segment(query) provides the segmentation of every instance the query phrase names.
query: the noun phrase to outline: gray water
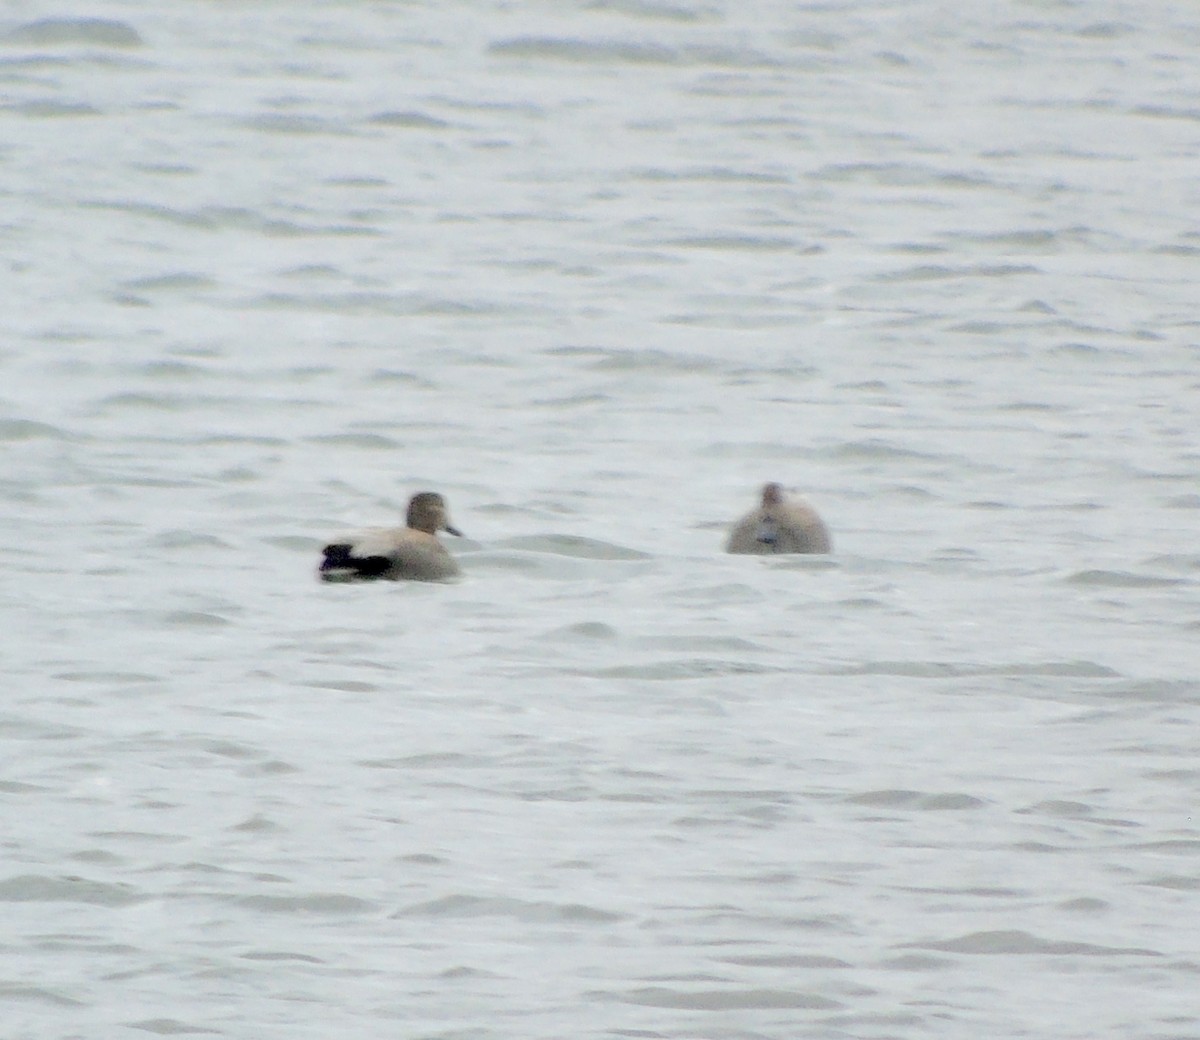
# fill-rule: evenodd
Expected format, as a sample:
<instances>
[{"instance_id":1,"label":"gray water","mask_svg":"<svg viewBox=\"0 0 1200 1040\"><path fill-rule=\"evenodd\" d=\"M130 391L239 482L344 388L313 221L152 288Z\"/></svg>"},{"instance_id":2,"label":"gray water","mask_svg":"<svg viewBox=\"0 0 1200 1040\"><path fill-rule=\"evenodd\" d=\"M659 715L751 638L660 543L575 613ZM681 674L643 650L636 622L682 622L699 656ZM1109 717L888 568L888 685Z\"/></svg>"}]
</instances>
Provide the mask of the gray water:
<instances>
[{"instance_id":1,"label":"gray water","mask_svg":"<svg viewBox=\"0 0 1200 1040\"><path fill-rule=\"evenodd\" d=\"M0 978L5 1040L191 1034L242 1038L767 1038L1199 1038L1200 469L1197 274L1200 269L1200 10L1190 3L705 2L196 4L6 5L0 25L0 407L4 660ZM453 585L320 586L313 577L321 540L348 526L395 523L410 492L430 488L449 498L464 577ZM834 556L761 559L723 555L724 530L769 479L804 493L833 529Z\"/></svg>"}]
</instances>

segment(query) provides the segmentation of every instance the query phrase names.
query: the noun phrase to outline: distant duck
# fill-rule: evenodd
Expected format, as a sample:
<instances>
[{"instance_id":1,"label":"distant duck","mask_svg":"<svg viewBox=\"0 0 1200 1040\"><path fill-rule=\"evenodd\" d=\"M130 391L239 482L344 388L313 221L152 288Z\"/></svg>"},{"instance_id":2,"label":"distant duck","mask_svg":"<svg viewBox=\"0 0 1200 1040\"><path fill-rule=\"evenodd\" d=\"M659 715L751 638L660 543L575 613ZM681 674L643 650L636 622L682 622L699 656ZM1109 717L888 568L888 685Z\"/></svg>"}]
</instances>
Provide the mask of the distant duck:
<instances>
[{"instance_id":1,"label":"distant duck","mask_svg":"<svg viewBox=\"0 0 1200 1040\"><path fill-rule=\"evenodd\" d=\"M446 502L441 495L433 492L422 492L412 496L408 505L405 528L376 528L352 534L325 546L318 576L325 581L349 581L377 579L435 581L445 580L459 574L459 566L435 535L440 529L459 537L462 533L448 522Z\"/></svg>"},{"instance_id":2,"label":"distant duck","mask_svg":"<svg viewBox=\"0 0 1200 1040\"><path fill-rule=\"evenodd\" d=\"M767 483L762 490L761 505L737 521L731 531L726 544L726 552L735 554L828 553L833 548L827 527L815 511L801 500L787 498L781 485L777 483Z\"/></svg>"}]
</instances>

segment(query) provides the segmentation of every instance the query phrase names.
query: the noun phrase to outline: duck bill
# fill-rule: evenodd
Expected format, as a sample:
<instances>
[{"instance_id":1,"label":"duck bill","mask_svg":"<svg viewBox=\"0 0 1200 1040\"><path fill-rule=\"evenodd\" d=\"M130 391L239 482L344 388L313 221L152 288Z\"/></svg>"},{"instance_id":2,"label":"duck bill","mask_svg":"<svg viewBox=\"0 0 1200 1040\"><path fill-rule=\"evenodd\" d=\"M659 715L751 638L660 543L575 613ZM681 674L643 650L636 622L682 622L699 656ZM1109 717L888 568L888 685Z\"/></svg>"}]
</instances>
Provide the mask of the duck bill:
<instances>
[{"instance_id":1,"label":"duck bill","mask_svg":"<svg viewBox=\"0 0 1200 1040\"><path fill-rule=\"evenodd\" d=\"M462 532L455 527L449 524L444 524L443 530L452 535L458 537L463 537Z\"/></svg>"}]
</instances>

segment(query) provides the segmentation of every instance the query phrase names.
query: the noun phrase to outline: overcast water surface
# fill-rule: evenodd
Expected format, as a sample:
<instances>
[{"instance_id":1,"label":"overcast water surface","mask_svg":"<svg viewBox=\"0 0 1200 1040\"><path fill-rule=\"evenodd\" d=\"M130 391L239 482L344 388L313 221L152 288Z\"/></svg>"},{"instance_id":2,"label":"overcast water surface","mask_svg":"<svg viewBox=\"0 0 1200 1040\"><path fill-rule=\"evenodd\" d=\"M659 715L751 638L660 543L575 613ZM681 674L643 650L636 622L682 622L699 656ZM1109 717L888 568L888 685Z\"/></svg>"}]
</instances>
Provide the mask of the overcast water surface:
<instances>
[{"instance_id":1,"label":"overcast water surface","mask_svg":"<svg viewBox=\"0 0 1200 1040\"><path fill-rule=\"evenodd\" d=\"M6 1040L195 1035L258 1039L573 1040L621 1037L726 1040L1200 1037L1200 441L1200 10L1193 3L642 0L535 2L142 3L100 0L75 7L13 1L0 16L0 616L5 694L0 709L0 994ZM448 539L465 572L457 584L320 585L313 575L323 539L347 526L397 523L411 492L441 490L465 539ZM830 557L727 557L723 533L770 479L806 496L832 528Z\"/></svg>"}]
</instances>

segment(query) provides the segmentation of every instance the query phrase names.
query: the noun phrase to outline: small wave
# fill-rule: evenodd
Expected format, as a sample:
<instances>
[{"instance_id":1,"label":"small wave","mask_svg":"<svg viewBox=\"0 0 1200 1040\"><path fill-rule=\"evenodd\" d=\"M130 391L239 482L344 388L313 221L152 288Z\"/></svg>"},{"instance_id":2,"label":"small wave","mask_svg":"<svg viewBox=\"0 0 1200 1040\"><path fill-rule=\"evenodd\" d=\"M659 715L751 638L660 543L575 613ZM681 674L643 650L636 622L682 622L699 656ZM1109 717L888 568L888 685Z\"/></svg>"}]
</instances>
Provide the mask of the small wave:
<instances>
[{"instance_id":1,"label":"small wave","mask_svg":"<svg viewBox=\"0 0 1200 1040\"><path fill-rule=\"evenodd\" d=\"M683 602L694 602L725 605L760 603L764 600L764 593L759 589L745 583L725 583L717 585L681 588L673 593L673 598Z\"/></svg>"},{"instance_id":2,"label":"small wave","mask_svg":"<svg viewBox=\"0 0 1200 1040\"><path fill-rule=\"evenodd\" d=\"M309 443L334 446L341 448L357 448L373 450L395 451L401 450L402 445L394 439L377 434L363 433L336 433L316 435L303 438L304 442Z\"/></svg>"},{"instance_id":3,"label":"small wave","mask_svg":"<svg viewBox=\"0 0 1200 1040\"><path fill-rule=\"evenodd\" d=\"M947 327L949 332L990 337L1000 335L1012 330L1023 328L1015 323L1004 323L992 321L982 321L974 320L954 324Z\"/></svg>"},{"instance_id":4,"label":"small wave","mask_svg":"<svg viewBox=\"0 0 1200 1040\"><path fill-rule=\"evenodd\" d=\"M586 560L555 553L532 552L515 550L491 550L473 551L464 555L470 559L469 567L472 574L493 571L515 573L534 578L556 581L574 581L599 572L589 568Z\"/></svg>"},{"instance_id":5,"label":"small wave","mask_svg":"<svg viewBox=\"0 0 1200 1040\"><path fill-rule=\"evenodd\" d=\"M874 279L883 282L919 282L982 277L1008 277L1019 275L1040 274L1040 269L1033 265L1025 264L987 264L956 266L933 264L923 264L877 274Z\"/></svg>"},{"instance_id":6,"label":"small wave","mask_svg":"<svg viewBox=\"0 0 1200 1040\"><path fill-rule=\"evenodd\" d=\"M1108 40L1138 34L1141 30L1141 26L1130 23L1114 22L1098 22L1083 26L1075 30L1075 35L1081 38L1090 39Z\"/></svg>"},{"instance_id":7,"label":"small wave","mask_svg":"<svg viewBox=\"0 0 1200 1040\"><path fill-rule=\"evenodd\" d=\"M942 170L920 165L897 163L876 163L860 162L830 164L815 171L810 175L813 179L834 182L866 182L888 187L989 187L993 185L992 179L981 175Z\"/></svg>"},{"instance_id":8,"label":"small wave","mask_svg":"<svg viewBox=\"0 0 1200 1040\"><path fill-rule=\"evenodd\" d=\"M879 439L846 442L835 447L832 452L834 458L842 460L890 460L897 459L906 460L949 461L952 456L924 452L890 443Z\"/></svg>"},{"instance_id":9,"label":"small wave","mask_svg":"<svg viewBox=\"0 0 1200 1040\"><path fill-rule=\"evenodd\" d=\"M871 610L882 610L891 611L895 609L894 604L889 601L875 597L865 596L855 596L838 601L837 605L847 608L852 611Z\"/></svg>"},{"instance_id":10,"label":"small wave","mask_svg":"<svg viewBox=\"0 0 1200 1040\"><path fill-rule=\"evenodd\" d=\"M590 369L607 372L615 371L619 372L649 370L673 373L701 373L715 371L721 364L705 356L657 349L637 348L571 347L554 348L545 351L550 357L582 358L591 360Z\"/></svg>"},{"instance_id":11,"label":"small wave","mask_svg":"<svg viewBox=\"0 0 1200 1040\"><path fill-rule=\"evenodd\" d=\"M1017 250L1033 250L1046 249L1061 242L1063 235L1053 230L1041 228L1027 230L992 233L966 233L953 236L955 241L992 247L997 247L1006 251ZM1073 234L1068 235L1074 240L1078 238L1078 229L1073 229Z\"/></svg>"},{"instance_id":12,"label":"small wave","mask_svg":"<svg viewBox=\"0 0 1200 1040\"><path fill-rule=\"evenodd\" d=\"M43 100L27 102L14 106L13 111L30 118L44 118L48 119L63 118L86 117L101 115L101 110L88 103Z\"/></svg>"},{"instance_id":13,"label":"small wave","mask_svg":"<svg viewBox=\"0 0 1200 1040\"><path fill-rule=\"evenodd\" d=\"M378 692L380 688L377 684L358 680L344 680L328 679L322 680L307 681L300 684L306 687L321 690L329 690L348 693L373 693Z\"/></svg>"},{"instance_id":14,"label":"small wave","mask_svg":"<svg viewBox=\"0 0 1200 1040\"><path fill-rule=\"evenodd\" d=\"M101 397L94 402L95 413L104 415L131 412L202 412L208 415L216 414L227 408L238 407L243 404L243 399L237 397L162 390L154 392L125 391ZM130 482L150 486L194 486L195 481L186 480L176 481L148 477L144 479L130 478ZM164 439L165 443L180 443L170 439Z\"/></svg>"},{"instance_id":15,"label":"small wave","mask_svg":"<svg viewBox=\"0 0 1200 1040\"><path fill-rule=\"evenodd\" d=\"M572 674L593 678L624 679L655 681L674 681L737 675L749 675L779 673L787 670L776 666L759 665L741 661L713 659L690 659L618 665L599 669L576 669Z\"/></svg>"},{"instance_id":16,"label":"small wave","mask_svg":"<svg viewBox=\"0 0 1200 1040\"><path fill-rule=\"evenodd\" d=\"M0 442L15 442L38 439L68 440L72 436L61 428L53 425L34 420L20 419L6 419L0 421Z\"/></svg>"},{"instance_id":17,"label":"small wave","mask_svg":"<svg viewBox=\"0 0 1200 1040\"><path fill-rule=\"evenodd\" d=\"M632 17L691 23L701 21L701 14L687 6L658 2L651 0L592 0L584 7L591 10L611 11Z\"/></svg>"},{"instance_id":18,"label":"small wave","mask_svg":"<svg viewBox=\"0 0 1200 1040\"><path fill-rule=\"evenodd\" d=\"M183 1034L220 1035L219 1031L200 1024L187 1022L172 1018L155 1018L135 1021L127 1023L129 1028L145 1032L167 1036L175 1036Z\"/></svg>"},{"instance_id":19,"label":"small wave","mask_svg":"<svg viewBox=\"0 0 1200 1040\"><path fill-rule=\"evenodd\" d=\"M582 63L621 63L670 65L679 64L682 60L678 51L667 46L649 43L614 41L590 41L575 39L529 36L494 42L488 46L488 53L504 57L549 59Z\"/></svg>"},{"instance_id":20,"label":"small wave","mask_svg":"<svg viewBox=\"0 0 1200 1040\"><path fill-rule=\"evenodd\" d=\"M1200 682L1193 680L1145 680L1116 683L1105 687L1102 692L1104 697L1115 700L1122 700L1134 703L1195 704L1200 703Z\"/></svg>"},{"instance_id":21,"label":"small wave","mask_svg":"<svg viewBox=\"0 0 1200 1040\"><path fill-rule=\"evenodd\" d=\"M428 752L398 757L362 760L356 764L371 769L384 769L388 770L411 769L461 770L483 768L490 768L495 764L492 758L484 756L457 752Z\"/></svg>"},{"instance_id":22,"label":"small wave","mask_svg":"<svg viewBox=\"0 0 1200 1040\"><path fill-rule=\"evenodd\" d=\"M608 640L617 637L617 631L610 625L600 622L580 622L547 632L543 638L556 641L585 639L590 641L595 640Z\"/></svg>"},{"instance_id":23,"label":"small wave","mask_svg":"<svg viewBox=\"0 0 1200 1040\"><path fill-rule=\"evenodd\" d=\"M51 789L46 786L38 784L31 784L18 781L0 781L0 792L12 795L43 795Z\"/></svg>"},{"instance_id":24,"label":"small wave","mask_svg":"<svg viewBox=\"0 0 1200 1040\"><path fill-rule=\"evenodd\" d=\"M640 1006L697 1011L734 1011L803 1009L812 1010L834 1010L842 1008L843 1004L826 997L797 990L769 989L687 990L663 987L646 987L627 992L619 997L624 1002Z\"/></svg>"},{"instance_id":25,"label":"small wave","mask_svg":"<svg viewBox=\"0 0 1200 1040\"><path fill-rule=\"evenodd\" d=\"M190 210L128 200L94 199L79 201L79 208L119 212L158 220L182 227L214 231L231 230L257 232L266 236L285 238L317 236L336 237L374 236L382 234L381 230L366 224L303 225L290 221L269 218L251 210L239 207L205 206Z\"/></svg>"},{"instance_id":26,"label":"small wave","mask_svg":"<svg viewBox=\"0 0 1200 1040\"><path fill-rule=\"evenodd\" d=\"M946 940L903 944L901 948L921 949L980 955L1011 955L1015 954L1113 956L1137 956L1160 957L1160 952L1144 948L1130 947L1111 947L1082 942L1044 939L1022 930L998 930L972 933Z\"/></svg>"},{"instance_id":27,"label":"small wave","mask_svg":"<svg viewBox=\"0 0 1200 1040\"><path fill-rule=\"evenodd\" d=\"M724 251L753 251L758 252L807 251L808 245L788 237L740 234L715 234L657 240L656 245L680 248L701 249Z\"/></svg>"},{"instance_id":28,"label":"small wave","mask_svg":"<svg viewBox=\"0 0 1200 1040\"><path fill-rule=\"evenodd\" d=\"M722 651L734 653L755 652L765 652L767 647L739 637L706 635L688 636L657 636L647 637L638 641L649 647L663 650L684 651Z\"/></svg>"},{"instance_id":29,"label":"small wave","mask_svg":"<svg viewBox=\"0 0 1200 1040\"><path fill-rule=\"evenodd\" d=\"M855 966L852 963L835 957L815 954L802 954L780 953L772 954L729 955L715 958L725 963L749 967L767 967L817 969L849 969Z\"/></svg>"},{"instance_id":30,"label":"small wave","mask_svg":"<svg viewBox=\"0 0 1200 1040\"><path fill-rule=\"evenodd\" d=\"M299 535L280 535L278 536L269 536L258 539L264 544L289 551L316 554L327 539L321 539ZM331 527L336 525L331 523Z\"/></svg>"},{"instance_id":31,"label":"small wave","mask_svg":"<svg viewBox=\"0 0 1200 1040\"><path fill-rule=\"evenodd\" d=\"M1094 812L1094 808L1084 803L1065 800L1047 800L1016 811L1021 814L1044 815L1057 818L1074 819L1083 819L1091 816Z\"/></svg>"},{"instance_id":32,"label":"small wave","mask_svg":"<svg viewBox=\"0 0 1200 1040\"><path fill-rule=\"evenodd\" d=\"M1022 400L1004 403L997 406L996 410L1002 412L1024 412L1057 413L1060 409L1059 405L1043 402Z\"/></svg>"},{"instance_id":33,"label":"small wave","mask_svg":"<svg viewBox=\"0 0 1200 1040\"><path fill-rule=\"evenodd\" d=\"M489 316L501 313L502 308L495 304L431 296L421 293L375 293L367 292L320 294L307 293L303 294L271 292L246 300L244 306L262 309L277 309L301 312L319 312L352 315L417 316Z\"/></svg>"},{"instance_id":34,"label":"small wave","mask_svg":"<svg viewBox=\"0 0 1200 1040\"><path fill-rule=\"evenodd\" d=\"M145 901L151 897L136 892L132 886L91 881L78 877L52 877L41 875L16 875L0 881L0 902L61 902L91 904L112 907L126 906Z\"/></svg>"},{"instance_id":35,"label":"small wave","mask_svg":"<svg viewBox=\"0 0 1200 1040\"><path fill-rule=\"evenodd\" d=\"M194 628L209 628L224 627L233 624L229 619L217 614L201 611L172 611L162 615L160 620L162 624L173 627Z\"/></svg>"},{"instance_id":36,"label":"small wave","mask_svg":"<svg viewBox=\"0 0 1200 1040\"><path fill-rule=\"evenodd\" d=\"M578 922L589 923L611 923L623 920L622 915L583 904L538 902L505 897L483 897L459 894L413 905L391 914L393 920L411 917L455 918L502 917L532 923Z\"/></svg>"},{"instance_id":37,"label":"small wave","mask_svg":"<svg viewBox=\"0 0 1200 1040\"><path fill-rule=\"evenodd\" d=\"M1112 904L1104 900L1092 897L1081 897L1063 901L1058 904L1058 908L1067 912L1095 914L1106 912L1112 909Z\"/></svg>"},{"instance_id":38,"label":"small wave","mask_svg":"<svg viewBox=\"0 0 1200 1040\"><path fill-rule=\"evenodd\" d=\"M33 1001L60 1008L68 1008L85 1007L84 1002L76 1000L53 990L41 987L9 982L0 983L0 998L6 1002L11 1001ZM40 944L32 944L36 947Z\"/></svg>"},{"instance_id":39,"label":"small wave","mask_svg":"<svg viewBox=\"0 0 1200 1040\"><path fill-rule=\"evenodd\" d=\"M841 566L837 559L823 554L780 554L776 556L749 556L748 559L755 559L766 563L774 570L796 571L809 572L838 570Z\"/></svg>"},{"instance_id":40,"label":"small wave","mask_svg":"<svg viewBox=\"0 0 1200 1040\"><path fill-rule=\"evenodd\" d=\"M243 229L260 227L262 222L249 210L233 207L202 207L193 211L180 210L161 205L124 200L93 199L79 201L80 208L116 212L150 217L181 226L208 230L231 229Z\"/></svg>"},{"instance_id":41,"label":"small wave","mask_svg":"<svg viewBox=\"0 0 1200 1040\"><path fill-rule=\"evenodd\" d=\"M281 951L266 950L242 952L238 955L242 959L252 961L275 962L294 962L304 964L313 964L318 965L326 963L322 958L309 954L292 951Z\"/></svg>"},{"instance_id":42,"label":"small wave","mask_svg":"<svg viewBox=\"0 0 1200 1040\"><path fill-rule=\"evenodd\" d=\"M121 21L96 18L45 18L18 26L8 32L2 39L7 43L46 46L73 44L89 44L117 48L136 48L144 45L144 41L134 28Z\"/></svg>"},{"instance_id":43,"label":"small wave","mask_svg":"<svg viewBox=\"0 0 1200 1040\"><path fill-rule=\"evenodd\" d=\"M889 790L865 792L845 798L846 802L850 804L884 808L910 808L934 811L973 809L984 807L988 804L985 800L963 793L947 793L931 794L909 790Z\"/></svg>"},{"instance_id":44,"label":"small wave","mask_svg":"<svg viewBox=\"0 0 1200 1040\"><path fill-rule=\"evenodd\" d=\"M436 385L426 377L410 371L380 368L374 371L365 377L365 381L370 384L392 385L399 384L427 389L433 389Z\"/></svg>"},{"instance_id":45,"label":"small wave","mask_svg":"<svg viewBox=\"0 0 1200 1040\"><path fill-rule=\"evenodd\" d=\"M496 544L502 547L547 553L581 559L634 561L650 558L650 554L599 540L579 536L552 534L511 537Z\"/></svg>"},{"instance_id":46,"label":"small wave","mask_svg":"<svg viewBox=\"0 0 1200 1040\"><path fill-rule=\"evenodd\" d=\"M147 673L115 671L73 671L54 674L54 678L69 682L96 683L122 685L126 684L156 682L160 676Z\"/></svg>"},{"instance_id":47,"label":"small wave","mask_svg":"<svg viewBox=\"0 0 1200 1040\"><path fill-rule=\"evenodd\" d=\"M567 38L526 36L493 42L488 48L489 54L511 58L544 59L583 64L622 64L671 66L702 65L743 69L779 67L781 62L758 50L720 45L688 45L673 47L651 42L620 40L590 40Z\"/></svg>"},{"instance_id":48,"label":"small wave","mask_svg":"<svg viewBox=\"0 0 1200 1040\"><path fill-rule=\"evenodd\" d=\"M1200 121L1200 108L1189 107L1185 108L1162 105L1142 105L1136 107L1132 110L1134 115L1163 119L1174 119L1192 122Z\"/></svg>"},{"instance_id":49,"label":"small wave","mask_svg":"<svg viewBox=\"0 0 1200 1040\"><path fill-rule=\"evenodd\" d=\"M318 135L349 136L352 132L348 125L340 121L314 116L296 114L266 113L242 120L242 125L252 130L265 133L307 136Z\"/></svg>"},{"instance_id":50,"label":"small wave","mask_svg":"<svg viewBox=\"0 0 1200 1040\"><path fill-rule=\"evenodd\" d=\"M1193 856L1200 851L1200 840L1190 839L1171 839L1167 840L1138 843L1131 847L1145 851L1152 851Z\"/></svg>"},{"instance_id":51,"label":"small wave","mask_svg":"<svg viewBox=\"0 0 1200 1040\"><path fill-rule=\"evenodd\" d=\"M1200 878L1189 875L1169 875L1149 879L1141 883L1147 886L1161 888L1172 891L1193 892L1200 892Z\"/></svg>"},{"instance_id":52,"label":"small wave","mask_svg":"<svg viewBox=\"0 0 1200 1040\"><path fill-rule=\"evenodd\" d=\"M774 174L755 169L740 169L729 167L703 167L676 169L668 168L650 167L632 171L626 175L631 180L655 183L659 182L680 183L678 182L753 184L791 184L794 178L785 173Z\"/></svg>"},{"instance_id":53,"label":"small wave","mask_svg":"<svg viewBox=\"0 0 1200 1040\"><path fill-rule=\"evenodd\" d=\"M203 446L225 446L229 445L238 446L279 447L292 443L282 438L268 435L250 434L218 433L200 436L192 443Z\"/></svg>"},{"instance_id":54,"label":"small wave","mask_svg":"<svg viewBox=\"0 0 1200 1040\"><path fill-rule=\"evenodd\" d=\"M1182 244L1173 243L1153 248L1150 252L1156 255L1183 257L1191 259L1200 256L1200 247Z\"/></svg>"},{"instance_id":55,"label":"small wave","mask_svg":"<svg viewBox=\"0 0 1200 1040\"><path fill-rule=\"evenodd\" d=\"M1091 569L1073 573L1064 579L1067 584L1100 587L1144 588L1167 587L1188 584L1188 579L1155 576L1123 571L1113 571L1101 569Z\"/></svg>"},{"instance_id":56,"label":"small wave","mask_svg":"<svg viewBox=\"0 0 1200 1040\"><path fill-rule=\"evenodd\" d=\"M611 401L611 397L607 394L590 392L581 392L561 397L535 399L529 402L529 406L535 408L556 409L575 408L607 403Z\"/></svg>"},{"instance_id":57,"label":"small wave","mask_svg":"<svg viewBox=\"0 0 1200 1040\"><path fill-rule=\"evenodd\" d=\"M1074 341L1062 342L1048 349L1051 354L1080 358L1096 358L1105 354L1106 350L1092 343Z\"/></svg>"},{"instance_id":58,"label":"small wave","mask_svg":"<svg viewBox=\"0 0 1200 1040\"><path fill-rule=\"evenodd\" d=\"M341 916L377 912L379 905L371 901L338 893L311 893L293 896L273 895L261 895L222 897L227 901L242 907L273 913L296 915L316 914Z\"/></svg>"},{"instance_id":59,"label":"small wave","mask_svg":"<svg viewBox=\"0 0 1200 1040\"><path fill-rule=\"evenodd\" d=\"M385 111L372 116L367 120L368 124L390 128L413 129L440 130L449 128L451 124L443 120L419 112L409 111Z\"/></svg>"},{"instance_id":60,"label":"small wave","mask_svg":"<svg viewBox=\"0 0 1200 1040\"><path fill-rule=\"evenodd\" d=\"M728 458L743 461L751 458L762 461L777 459L791 466L802 464L805 459L811 456L812 450L809 446L797 443L773 442L740 442L718 441L710 443L703 448L706 457ZM833 449L835 454L841 449Z\"/></svg>"},{"instance_id":61,"label":"small wave","mask_svg":"<svg viewBox=\"0 0 1200 1040\"><path fill-rule=\"evenodd\" d=\"M123 283L123 288L135 292L213 289L217 286L216 280L209 276L191 272L175 272L166 274L135 279Z\"/></svg>"},{"instance_id":62,"label":"small wave","mask_svg":"<svg viewBox=\"0 0 1200 1040\"><path fill-rule=\"evenodd\" d=\"M1100 679L1119 678L1121 673L1109 667L1087 660L1071 660L1065 661L1030 662L987 666L976 672L982 675L1067 677Z\"/></svg>"},{"instance_id":63,"label":"small wave","mask_svg":"<svg viewBox=\"0 0 1200 1040\"><path fill-rule=\"evenodd\" d=\"M939 499L939 495L928 488L912 484L894 484L885 489L887 493L912 500L923 501L935 501Z\"/></svg>"},{"instance_id":64,"label":"small wave","mask_svg":"<svg viewBox=\"0 0 1200 1040\"><path fill-rule=\"evenodd\" d=\"M967 664L947 662L894 660L867 662L831 669L828 674L843 675L886 675L919 678L955 678L979 676L1041 676L1087 678L1118 678L1121 674L1106 666L1089 661L1018 662L1009 664Z\"/></svg>"},{"instance_id":65,"label":"small wave","mask_svg":"<svg viewBox=\"0 0 1200 1040\"><path fill-rule=\"evenodd\" d=\"M1200 494L1192 493L1187 493L1169 499L1164 503L1168 508L1183 509L1200 509Z\"/></svg>"}]
</instances>

